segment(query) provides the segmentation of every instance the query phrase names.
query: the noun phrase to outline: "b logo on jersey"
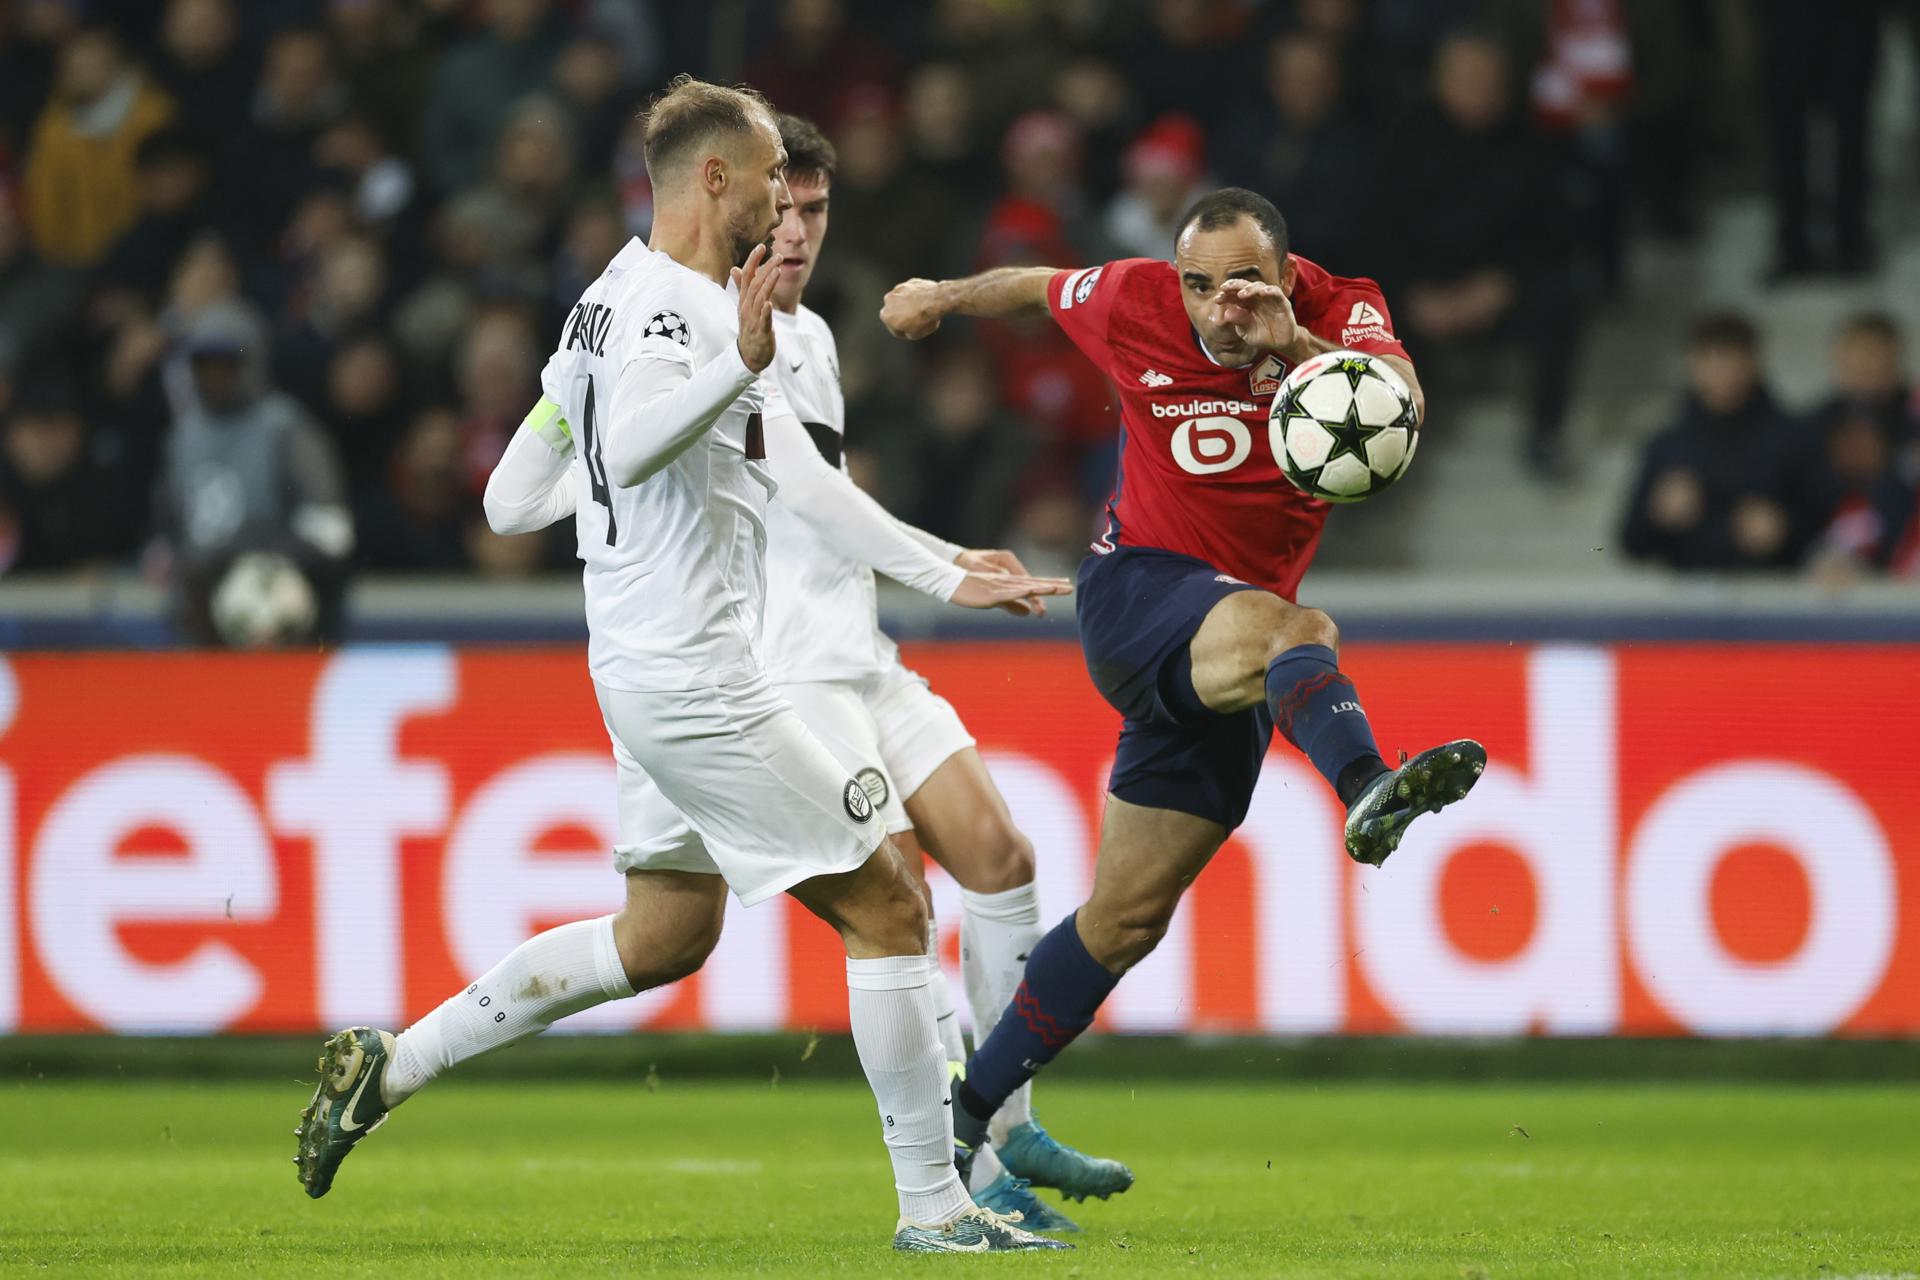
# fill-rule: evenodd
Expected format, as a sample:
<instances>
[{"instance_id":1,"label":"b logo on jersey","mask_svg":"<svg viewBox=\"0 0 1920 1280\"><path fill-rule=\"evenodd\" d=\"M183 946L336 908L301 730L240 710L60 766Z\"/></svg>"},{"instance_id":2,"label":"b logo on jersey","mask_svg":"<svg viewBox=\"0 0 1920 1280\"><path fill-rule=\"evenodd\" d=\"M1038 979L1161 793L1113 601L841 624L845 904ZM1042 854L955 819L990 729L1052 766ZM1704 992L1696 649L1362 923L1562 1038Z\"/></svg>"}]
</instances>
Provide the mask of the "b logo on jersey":
<instances>
[{"instance_id":1,"label":"b logo on jersey","mask_svg":"<svg viewBox=\"0 0 1920 1280\"><path fill-rule=\"evenodd\" d=\"M683 318L676 312L663 310L654 314L649 320L643 330L643 337L665 337L683 346L690 346L690 332Z\"/></svg>"},{"instance_id":2,"label":"b logo on jersey","mask_svg":"<svg viewBox=\"0 0 1920 1280\"><path fill-rule=\"evenodd\" d=\"M877 768L869 767L860 770L855 777L872 804L877 807L886 803L890 793L885 775Z\"/></svg>"},{"instance_id":3,"label":"b logo on jersey","mask_svg":"<svg viewBox=\"0 0 1920 1280\"><path fill-rule=\"evenodd\" d=\"M865 823L872 818L874 811L873 805L861 783L853 779L849 779L844 789L843 796L844 807L851 818L856 822Z\"/></svg>"},{"instance_id":4,"label":"b logo on jersey","mask_svg":"<svg viewBox=\"0 0 1920 1280\"><path fill-rule=\"evenodd\" d=\"M1249 375L1250 393L1256 397L1271 395L1278 391L1284 380L1287 369L1286 362L1276 355L1269 354L1255 366Z\"/></svg>"},{"instance_id":5,"label":"b logo on jersey","mask_svg":"<svg viewBox=\"0 0 1920 1280\"><path fill-rule=\"evenodd\" d=\"M1230 471L1246 461L1252 449L1252 435L1247 425L1237 418L1220 416L1184 420L1171 435L1171 447L1176 463L1190 474L1203 475Z\"/></svg>"}]
</instances>

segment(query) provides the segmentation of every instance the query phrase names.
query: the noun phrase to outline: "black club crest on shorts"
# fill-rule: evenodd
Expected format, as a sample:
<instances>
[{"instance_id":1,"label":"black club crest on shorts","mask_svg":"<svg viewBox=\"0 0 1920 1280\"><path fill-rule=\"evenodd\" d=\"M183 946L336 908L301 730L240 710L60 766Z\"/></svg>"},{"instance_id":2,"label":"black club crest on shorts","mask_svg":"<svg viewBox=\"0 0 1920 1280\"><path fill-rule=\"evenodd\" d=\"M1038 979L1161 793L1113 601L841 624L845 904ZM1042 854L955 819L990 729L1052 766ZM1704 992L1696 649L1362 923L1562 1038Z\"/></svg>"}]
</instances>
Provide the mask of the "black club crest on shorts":
<instances>
[{"instance_id":1,"label":"black club crest on shorts","mask_svg":"<svg viewBox=\"0 0 1920 1280\"><path fill-rule=\"evenodd\" d=\"M690 346L690 331L685 321L677 312L664 310L653 314L645 326L643 332L643 337L665 337L683 346Z\"/></svg>"},{"instance_id":2,"label":"black club crest on shorts","mask_svg":"<svg viewBox=\"0 0 1920 1280\"><path fill-rule=\"evenodd\" d=\"M874 811L873 805L866 790L857 780L849 779L844 789L843 796L844 807L854 821L864 823L872 818Z\"/></svg>"}]
</instances>

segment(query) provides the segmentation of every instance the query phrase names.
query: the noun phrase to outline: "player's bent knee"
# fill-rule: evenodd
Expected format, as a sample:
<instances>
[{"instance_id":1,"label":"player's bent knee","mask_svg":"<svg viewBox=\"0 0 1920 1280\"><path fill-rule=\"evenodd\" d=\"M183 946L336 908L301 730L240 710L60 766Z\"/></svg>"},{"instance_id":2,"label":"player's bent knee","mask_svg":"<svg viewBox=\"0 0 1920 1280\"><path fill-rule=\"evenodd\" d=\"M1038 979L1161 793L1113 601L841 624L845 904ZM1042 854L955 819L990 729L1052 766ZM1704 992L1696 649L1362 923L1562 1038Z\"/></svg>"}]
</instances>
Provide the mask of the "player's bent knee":
<instances>
[{"instance_id":1,"label":"player's bent knee","mask_svg":"<svg viewBox=\"0 0 1920 1280\"><path fill-rule=\"evenodd\" d=\"M858 890L840 906L840 930L850 954L875 956L924 954L931 915L928 898L902 864L900 858L884 846L864 870Z\"/></svg>"},{"instance_id":2,"label":"player's bent knee","mask_svg":"<svg viewBox=\"0 0 1920 1280\"><path fill-rule=\"evenodd\" d=\"M1273 633L1260 664L1263 674L1266 665L1285 652L1303 645L1317 645L1338 651L1339 631L1330 615L1316 608L1290 607Z\"/></svg>"}]
</instances>

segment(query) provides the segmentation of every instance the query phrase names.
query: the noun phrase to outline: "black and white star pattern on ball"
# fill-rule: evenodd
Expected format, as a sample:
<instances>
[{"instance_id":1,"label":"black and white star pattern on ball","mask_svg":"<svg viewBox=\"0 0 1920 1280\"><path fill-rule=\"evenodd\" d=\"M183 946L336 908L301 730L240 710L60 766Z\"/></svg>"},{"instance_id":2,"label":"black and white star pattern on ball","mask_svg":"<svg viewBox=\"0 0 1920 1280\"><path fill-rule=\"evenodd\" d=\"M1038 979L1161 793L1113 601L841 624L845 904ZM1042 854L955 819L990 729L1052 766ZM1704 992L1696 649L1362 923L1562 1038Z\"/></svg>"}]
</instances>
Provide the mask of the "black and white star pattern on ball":
<instances>
[{"instance_id":1,"label":"black and white star pattern on ball","mask_svg":"<svg viewBox=\"0 0 1920 1280\"><path fill-rule=\"evenodd\" d=\"M1379 429L1364 425L1359 421L1356 407L1350 407L1345 420L1338 422L1324 421L1320 424L1333 439L1334 444L1327 457L1327 462L1344 454L1349 454L1358 458L1364 463L1367 459L1365 451L1365 444Z\"/></svg>"},{"instance_id":2,"label":"black and white star pattern on ball","mask_svg":"<svg viewBox=\"0 0 1920 1280\"><path fill-rule=\"evenodd\" d=\"M684 319L677 312L664 310L653 314L643 329L643 337L665 337L683 346L690 346L690 332Z\"/></svg>"}]
</instances>

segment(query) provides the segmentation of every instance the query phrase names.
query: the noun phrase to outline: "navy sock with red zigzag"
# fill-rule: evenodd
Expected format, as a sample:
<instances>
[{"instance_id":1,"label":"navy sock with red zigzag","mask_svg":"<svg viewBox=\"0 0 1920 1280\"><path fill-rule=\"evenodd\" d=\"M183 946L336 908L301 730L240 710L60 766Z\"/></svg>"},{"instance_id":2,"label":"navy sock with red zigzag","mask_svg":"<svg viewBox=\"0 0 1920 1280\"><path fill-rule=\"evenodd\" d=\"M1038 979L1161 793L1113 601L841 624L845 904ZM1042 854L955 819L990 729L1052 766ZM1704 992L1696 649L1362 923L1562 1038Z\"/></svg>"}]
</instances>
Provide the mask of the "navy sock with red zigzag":
<instances>
[{"instance_id":1,"label":"navy sock with red zigzag","mask_svg":"<svg viewBox=\"0 0 1920 1280\"><path fill-rule=\"evenodd\" d=\"M1276 656L1268 666L1265 683L1268 707L1277 730L1303 752L1339 794L1343 804L1350 805L1360 789L1386 769L1352 680L1339 670L1335 651L1323 645L1298 645Z\"/></svg>"},{"instance_id":2,"label":"navy sock with red zigzag","mask_svg":"<svg viewBox=\"0 0 1920 1280\"><path fill-rule=\"evenodd\" d=\"M979 1120L988 1120L1014 1091L1048 1063L1093 1022L1096 1012L1121 978L1094 959L1078 936L1075 915L1068 916L1035 944L1011 1003L969 1060L965 1079L956 1092L963 1106Z\"/></svg>"}]
</instances>

